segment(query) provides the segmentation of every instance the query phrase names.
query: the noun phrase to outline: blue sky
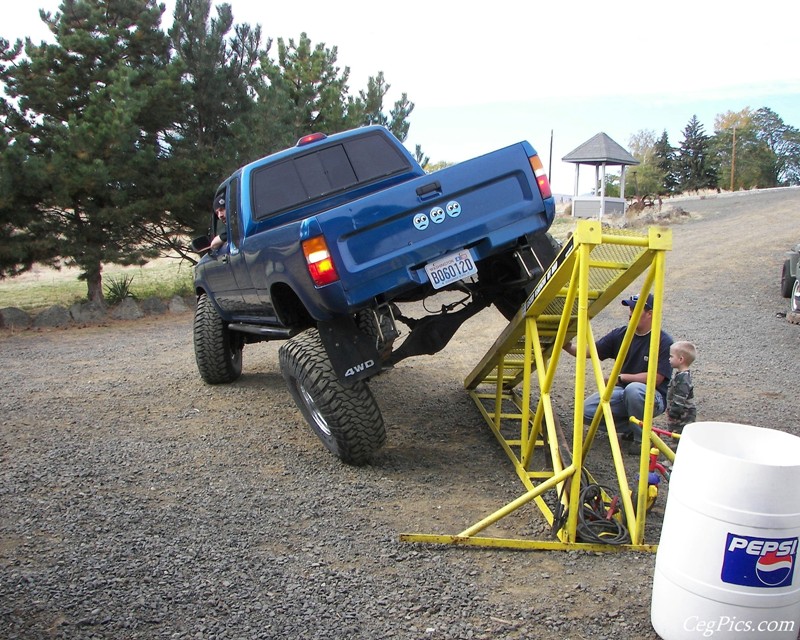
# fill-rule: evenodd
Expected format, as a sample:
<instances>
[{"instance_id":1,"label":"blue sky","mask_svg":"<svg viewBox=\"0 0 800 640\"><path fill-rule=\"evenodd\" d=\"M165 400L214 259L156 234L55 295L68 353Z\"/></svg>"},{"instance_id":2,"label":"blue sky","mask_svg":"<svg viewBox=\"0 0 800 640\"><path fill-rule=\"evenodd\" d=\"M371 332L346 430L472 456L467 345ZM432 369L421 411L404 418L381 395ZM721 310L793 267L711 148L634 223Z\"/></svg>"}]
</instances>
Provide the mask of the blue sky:
<instances>
[{"instance_id":1,"label":"blue sky","mask_svg":"<svg viewBox=\"0 0 800 640\"><path fill-rule=\"evenodd\" d=\"M296 38L305 31L313 42L337 47L339 67L350 67L350 92L364 88L368 77L382 70L393 89L387 97L387 108L404 91L415 104L407 146L412 150L417 143L433 161L460 161L524 139L533 143L550 169L554 192L572 194L575 168L560 159L601 130L626 148L631 135L641 130L666 131L673 145L680 144L684 127L694 114L711 134L715 117L723 112L768 106L788 124L800 128L800 68L794 30L800 22L800 4L794 0L767 0L741 7L719 0L673 0L669 2L628 0L605 3L581 0L559 3L522 2L505 0L469 5L463 2L406 0L402 3L305 1L299 4L267 0L231 0L235 21L261 25L265 37ZM49 35L38 18L38 8L56 12L59 0L35 0L11 4L6 0L0 36L11 40L29 35L37 42ZM165 22L170 21L174 0L166 0ZM584 167L579 192L584 190L591 173Z\"/></svg>"}]
</instances>

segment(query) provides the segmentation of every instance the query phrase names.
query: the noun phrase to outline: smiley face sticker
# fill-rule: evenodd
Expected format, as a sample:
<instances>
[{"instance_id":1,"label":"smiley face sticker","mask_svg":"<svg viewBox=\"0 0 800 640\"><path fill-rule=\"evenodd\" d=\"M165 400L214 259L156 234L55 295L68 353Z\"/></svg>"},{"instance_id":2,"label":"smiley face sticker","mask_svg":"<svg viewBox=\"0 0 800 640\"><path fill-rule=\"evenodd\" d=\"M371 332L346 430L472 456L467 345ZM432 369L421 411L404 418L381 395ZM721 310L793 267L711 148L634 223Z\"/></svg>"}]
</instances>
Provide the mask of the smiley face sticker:
<instances>
[{"instance_id":1,"label":"smiley face sticker","mask_svg":"<svg viewBox=\"0 0 800 640\"><path fill-rule=\"evenodd\" d=\"M462 207L458 201L453 200L447 203L444 208L439 206L432 208L428 213L418 213L413 216L413 224L417 230L422 231L428 228L431 223L436 224L442 224L448 217L453 218L458 217L462 211Z\"/></svg>"},{"instance_id":2,"label":"smiley face sticker","mask_svg":"<svg viewBox=\"0 0 800 640\"><path fill-rule=\"evenodd\" d=\"M419 213L414 216L413 223L416 228L421 231L426 229L429 225L429 219L427 215L423 213Z\"/></svg>"},{"instance_id":3,"label":"smiley face sticker","mask_svg":"<svg viewBox=\"0 0 800 640\"><path fill-rule=\"evenodd\" d=\"M433 223L438 224L442 223L445 218L445 214L444 210L440 207L434 207L430 212L430 218Z\"/></svg>"},{"instance_id":4,"label":"smiley face sticker","mask_svg":"<svg viewBox=\"0 0 800 640\"><path fill-rule=\"evenodd\" d=\"M461 213L461 205L456 201L451 201L446 204L447 215L451 217L458 217Z\"/></svg>"}]
</instances>

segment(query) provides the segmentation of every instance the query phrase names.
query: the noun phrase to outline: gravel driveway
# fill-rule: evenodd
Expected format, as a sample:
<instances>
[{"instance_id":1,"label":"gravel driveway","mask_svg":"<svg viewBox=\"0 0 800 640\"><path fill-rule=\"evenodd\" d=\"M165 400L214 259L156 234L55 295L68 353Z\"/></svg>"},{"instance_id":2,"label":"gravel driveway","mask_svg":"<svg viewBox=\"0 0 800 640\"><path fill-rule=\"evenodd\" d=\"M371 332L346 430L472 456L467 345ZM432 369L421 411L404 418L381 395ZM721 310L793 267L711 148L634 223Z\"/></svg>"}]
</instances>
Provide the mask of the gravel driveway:
<instances>
[{"instance_id":1,"label":"gravel driveway","mask_svg":"<svg viewBox=\"0 0 800 640\"><path fill-rule=\"evenodd\" d=\"M649 619L654 553L529 552L416 545L399 542L401 532L457 534L521 493L521 484L463 388L462 381L504 326L499 314L490 309L472 319L442 354L405 361L371 383L388 425L388 444L369 467L345 467L325 451L302 420L279 374L276 342L246 347L244 376L231 386L209 387L200 381L194 362L190 315L79 329L0 334L3 385L0 439L0 638L267 638L338 639L655 638ZM673 226L674 247L667 260L665 327L674 337L697 343L700 357L693 368L700 419L739 422L800 433L800 410L796 398L799 328L778 315L789 309L778 288L784 250L800 241L800 189L679 201L692 218ZM489 534L543 536L544 519L533 506L498 523ZM596 335L627 320L623 306L612 305L594 321ZM554 399L563 423L571 413L567 388Z\"/></svg>"}]
</instances>

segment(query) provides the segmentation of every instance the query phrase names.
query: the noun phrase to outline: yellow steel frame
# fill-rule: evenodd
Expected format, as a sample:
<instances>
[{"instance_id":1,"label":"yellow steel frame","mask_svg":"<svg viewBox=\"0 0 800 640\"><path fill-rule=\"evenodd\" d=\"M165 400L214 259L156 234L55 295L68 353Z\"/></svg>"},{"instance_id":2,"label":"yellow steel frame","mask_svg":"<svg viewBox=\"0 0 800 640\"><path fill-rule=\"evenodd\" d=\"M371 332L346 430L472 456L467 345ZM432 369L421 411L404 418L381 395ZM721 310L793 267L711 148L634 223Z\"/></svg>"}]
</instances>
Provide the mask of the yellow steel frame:
<instances>
[{"instance_id":1,"label":"yellow steel frame","mask_svg":"<svg viewBox=\"0 0 800 640\"><path fill-rule=\"evenodd\" d=\"M665 252L672 248L671 230L651 226L644 234L604 228L598 220L580 220L575 231L522 308L465 381L465 387L510 460L525 489L523 495L456 535L401 534L402 541L525 549L583 549L613 551L627 549L654 551L657 547L644 541L650 442L671 461L675 454L651 429L656 380L664 285ZM646 389L646 412L642 420L643 441L638 470L637 504L634 508L609 402L614 385L606 385L590 321L608 304L617 298L642 275L639 301L632 313L619 355L608 378L615 381L630 345L648 293L654 294L654 305ZM579 541L578 530L579 497L582 477L591 477L584 465L602 417L606 425L623 511L621 516L630 534L630 544L616 545ZM477 536L482 531L533 500L552 527L556 517L543 497L548 491L556 491L557 504L566 509L566 520L556 533L557 540L528 540ZM576 357L572 441L571 451L563 438L550 397L562 347L575 337L578 354L588 353L588 358ZM586 367L589 361L601 400L597 413L588 428L583 426ZM537 471L531 467L535 456L546 460ZM505 436L509 423L516 426L513 439ZM532 397L534 382L538 387L538 400ZM490 391L479 391L480 386L491 385Z\"/></svg>"}]
</instances>

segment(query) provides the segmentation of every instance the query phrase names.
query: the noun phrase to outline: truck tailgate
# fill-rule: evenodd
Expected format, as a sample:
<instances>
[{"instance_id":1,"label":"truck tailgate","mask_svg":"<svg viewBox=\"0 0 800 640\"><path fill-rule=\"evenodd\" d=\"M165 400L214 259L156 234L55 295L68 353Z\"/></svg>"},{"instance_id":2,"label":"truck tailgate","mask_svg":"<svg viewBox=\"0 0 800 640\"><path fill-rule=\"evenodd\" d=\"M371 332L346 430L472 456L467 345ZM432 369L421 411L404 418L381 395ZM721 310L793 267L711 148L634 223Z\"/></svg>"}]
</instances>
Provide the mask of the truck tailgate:
<instances>
[{"instance_id":1,"label":"truck tailgate","mask_svg":"<svg viewBox=\"0 0 800 640\"><path fill-rule=\"evenodd\" d=\"M543 201L528 159L534 150L526 143L519 143L387 189L317 216L318 222L333 253L343 287L350 302L356 303L378 293L387 293L402 287L426 282L425 264L450 252L466 247L471 249L476 260L485 258L524 235L548 229L555 211L552 198Z\"/></svg>"}]
</instances>

